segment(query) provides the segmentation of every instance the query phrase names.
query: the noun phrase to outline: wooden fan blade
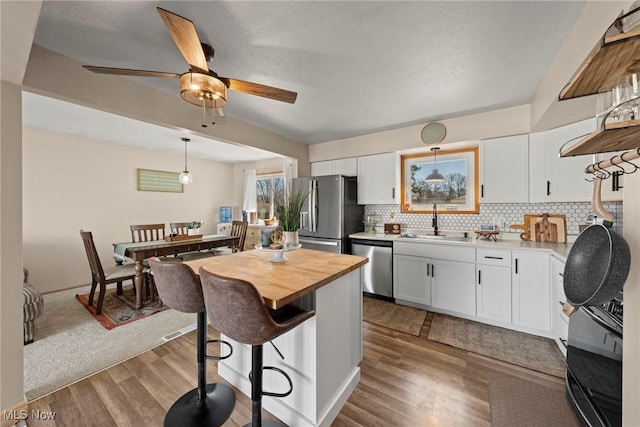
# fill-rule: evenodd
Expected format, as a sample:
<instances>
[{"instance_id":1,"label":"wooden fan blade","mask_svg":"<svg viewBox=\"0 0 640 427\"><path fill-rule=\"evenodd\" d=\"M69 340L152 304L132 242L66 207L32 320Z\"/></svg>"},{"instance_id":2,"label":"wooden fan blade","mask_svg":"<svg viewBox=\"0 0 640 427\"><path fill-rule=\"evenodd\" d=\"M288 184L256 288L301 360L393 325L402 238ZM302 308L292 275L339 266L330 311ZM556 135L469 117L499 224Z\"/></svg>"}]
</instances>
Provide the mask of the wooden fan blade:
<instances>
[{"instance_id":1,"label":"wooden fan blade","mask_svg":"<svg viewBox=\"0 0 640 427\"><path fill-rule=\"evenodd\" d=\"M193 22L183 17L161 8L156 8L178 48L189 65L194 68L207 72L209 71L206 58L203 50Z\"/></svg>"},{"instance_id":2,"label":"wooden fan blade","mask_svg":"<svg viewBox=\"0 0 640 427\"><path fill-rule=\"evenodd\" d=\"M229 83L229 89L235 90L241 92L259 96L279 101L286 102L291 104L295 103L298 94L295 92L259 84L229 78L225 78Z\"/></svg>"},{"instance_id":3,"label":"wooden fan blade","mask_svg":"<svg viewBox=\"0 0 640 427\"><path fill-rule=\"evenodd\" d=\"M145 77L177 78L181 75L180 74L165 72L151 71L145 70L141 70L118 68L103 67L83 65L83 68L96 73L118 75L136 76Z\"/></svg>"}]
</instances>

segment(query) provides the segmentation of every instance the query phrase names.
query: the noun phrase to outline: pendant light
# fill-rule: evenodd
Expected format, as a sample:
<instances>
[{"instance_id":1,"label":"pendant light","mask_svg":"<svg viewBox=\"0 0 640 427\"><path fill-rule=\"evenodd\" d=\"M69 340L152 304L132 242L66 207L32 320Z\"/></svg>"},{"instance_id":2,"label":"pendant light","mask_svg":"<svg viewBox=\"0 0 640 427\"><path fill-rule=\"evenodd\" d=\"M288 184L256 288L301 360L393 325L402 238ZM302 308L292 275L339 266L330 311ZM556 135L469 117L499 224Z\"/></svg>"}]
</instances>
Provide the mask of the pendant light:
<instances>
[{"instance_id":1,"label":"pendant light","mask_svg":"<svg viewBox=\"0 0 640 427\"><path fill-rule=\"evenodd\" d=\"M192 182L193 181L193 177L192 176L189 172L187 168L187 143L191 140L188 138L181 138L182 141L184 141L185 153L185 160L184 171L179 175L178 179L181 184L188 184Z\"/></svg>"},{"instance_id":2,"label":"pendant light","mask_svg":"<svg viewBox=\"0 0 640 427\"><path fill-rule=\"evenodd\" d=\"M437 165L437 151L441 148L437 147L430 148L432 149L430 150L434 152L434 168L432 171L425 179L426 182L441 182L445 181L445 177L441 174L438 172Z\"/></svg>"}]
</instances>

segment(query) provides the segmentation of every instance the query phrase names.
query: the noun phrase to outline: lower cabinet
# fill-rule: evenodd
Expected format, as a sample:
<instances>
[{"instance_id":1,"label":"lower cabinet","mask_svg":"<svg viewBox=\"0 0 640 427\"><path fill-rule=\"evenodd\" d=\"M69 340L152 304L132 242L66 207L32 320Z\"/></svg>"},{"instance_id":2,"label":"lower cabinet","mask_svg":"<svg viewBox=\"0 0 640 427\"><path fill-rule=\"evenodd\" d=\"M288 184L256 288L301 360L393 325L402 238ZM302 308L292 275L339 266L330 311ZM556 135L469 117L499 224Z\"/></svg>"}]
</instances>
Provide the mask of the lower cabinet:
<instances>
[{"instance_id":1,"label":"lower cabinet","mask_svg":"<svg viewBox=\"0 0 640 427\"><path fill-rule=\"evenodd\" d=\"M549 254L543 253L512 251L512 323L519 326L549 332L550 328L550 306L549 265Z\"/></svg>"},{"instance_id":2,"label":"lower cabinet","mask_svg":"<svg viewBox=\"0 0 640 427\"><path fill-rule=\"evenodd\" d=\"M401 300L423 305L431 305L431 290L430 267L430 259L421 257L404 255L394 255L394 263L393 267L394 277L393 281L394 285L394 297Z\"/></svg>"},{"instance_id":3,"label":"lower cabinet","mask_svg":"<svg viewBox=\"0 0 640 427\"><path fill-rule=\"evenodd\" d=\"M476 293L474 280L475 272L475 265L470 263L433 259L431 261L431 306L460 313L471 315L476 315Z\"/></svg>"},{"instance_id":4,"label":"lower cabinet","mask_svg":"<svg viewBox=\"0 0 640 427\"><path fill-rule=\"evenodd\" d=\"M476 308L478 318L498 321L507 323L511 323L512 289L511 251L487 249L477 249L477 274L476 283L477 293Z\"/></svg>"}]
</instances>

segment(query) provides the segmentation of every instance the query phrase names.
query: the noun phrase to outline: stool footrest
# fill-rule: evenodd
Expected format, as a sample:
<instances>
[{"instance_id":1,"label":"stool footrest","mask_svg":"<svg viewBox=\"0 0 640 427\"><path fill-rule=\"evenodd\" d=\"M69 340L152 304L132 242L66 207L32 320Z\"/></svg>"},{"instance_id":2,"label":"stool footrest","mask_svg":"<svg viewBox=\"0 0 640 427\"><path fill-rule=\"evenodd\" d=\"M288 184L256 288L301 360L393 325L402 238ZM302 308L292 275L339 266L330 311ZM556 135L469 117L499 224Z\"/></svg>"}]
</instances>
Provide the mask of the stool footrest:
<instances>
[{"instance_id":1,"label":"stool footrest","mask_svg":"<svg viewBox=\"0 0 640 427\"><path fill-rule=\"evenodd\" d=\"M233 353L233 349L232 345L228 342L224 340L212 339L214 340L207 340L207 345L211 343L220 343L227 346L229 350L229 353L223 356L218 356L208 355L207 353L206 357L207 359L218 360L224 360L231 356Z\"/></svg>"},{"instance_id":2,"label":"stool footrest","mask_svg":"<svg viewBox=\"0 0 640 427\"><path fill-rule=\"evenodd\" d=\"M263 396L284 397L288 396L292 393L293 389L293 385L291 379L286 372L279 368L270 366L264 366L261 370L270 370L275 371L279 373L285 377L289 385L289 389L287 392L281 393L269 392L262 390L261 393ZM253 373L249 373L249 380L253 383L252 374Z\"/></svg>"}]
</instances>

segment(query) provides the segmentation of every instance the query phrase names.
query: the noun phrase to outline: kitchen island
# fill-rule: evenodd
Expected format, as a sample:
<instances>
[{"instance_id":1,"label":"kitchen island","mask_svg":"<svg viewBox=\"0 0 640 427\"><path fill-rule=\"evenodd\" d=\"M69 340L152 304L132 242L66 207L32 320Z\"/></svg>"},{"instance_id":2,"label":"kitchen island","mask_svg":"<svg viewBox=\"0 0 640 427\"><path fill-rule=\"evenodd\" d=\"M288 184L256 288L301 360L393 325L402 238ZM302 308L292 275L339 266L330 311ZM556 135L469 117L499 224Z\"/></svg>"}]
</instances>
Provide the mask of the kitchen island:
<instances>
[{"instance_id":1,"label":"kitchen island","mask_svg":"<svg viewBox=\"0 0 640 427\"><path fill-rule=\"evenodd\" d=\"M293 392L285 398L263 397L263 408L290 426L329 426L359 382L360 376L359 364L362 358L362 297L360 268L369 261L362 257L303 249L286 252L287 262L269 262L272 254L254 250L186 262L197 273L201 265L220 275L246 280L254 284L260 292L269 308L277 309L290 304L309 310L315 310L316 315L289 332L275 339L273 343L284 356L283 361L271 345L264 345L264 366L275 366L287 372L293 381ZM218 373L248 396L251 388L248 375L251 369L251 347L222 336L234 346L232 356L218 363ZM288 384L282 376L265 370L263 390L278 392L288 390Z\"/></svg>"}]
</instances>

